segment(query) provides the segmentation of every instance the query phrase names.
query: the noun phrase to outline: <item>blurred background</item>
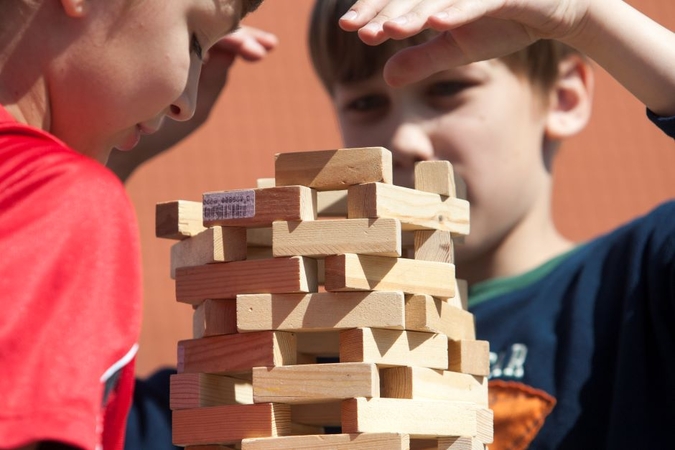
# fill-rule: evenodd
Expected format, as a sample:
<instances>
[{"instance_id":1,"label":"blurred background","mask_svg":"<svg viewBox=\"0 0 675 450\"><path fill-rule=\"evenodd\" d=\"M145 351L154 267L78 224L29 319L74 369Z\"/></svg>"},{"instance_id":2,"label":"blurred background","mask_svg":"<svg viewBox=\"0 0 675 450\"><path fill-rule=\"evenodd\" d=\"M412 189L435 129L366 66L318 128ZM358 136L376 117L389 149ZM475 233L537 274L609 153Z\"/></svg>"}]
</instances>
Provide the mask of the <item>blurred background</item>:
<instances>
[{"instance_id":1,"label":"blurred background","mask_svg":"<svg viewBox=\"0 0 675 450\"><path fill-rule=\"evenodd\" d=\"M307 51L306 34L312 0L266 0L257 12L246 18L245 23L275 33L281 43L264 62L252 64L238 61L232 70L228 84L206 125L178 146L140 167L128 181L127 186L139 219L144 267L144 318L137 367L137 375L144 376L163 366L176 366L176 340L192 337L192 307L175 302L174 283L169 276L169 251L174 241L155 238L155 203L179 199L201 201L202 192L256 187L256 178L274 177L274 153L339 148L341 141L329 100L313 73ZM595 107L591 124L578 136L565 143L555 164L554 216L561 233L576 241L584 241L648 211L661 202L675 197L675 142L664 135L646 119L644 107L602 70L597 67ZM675 3L670 0L629 0L631 4L675 31Z\"/></svg>"}]
</instances>

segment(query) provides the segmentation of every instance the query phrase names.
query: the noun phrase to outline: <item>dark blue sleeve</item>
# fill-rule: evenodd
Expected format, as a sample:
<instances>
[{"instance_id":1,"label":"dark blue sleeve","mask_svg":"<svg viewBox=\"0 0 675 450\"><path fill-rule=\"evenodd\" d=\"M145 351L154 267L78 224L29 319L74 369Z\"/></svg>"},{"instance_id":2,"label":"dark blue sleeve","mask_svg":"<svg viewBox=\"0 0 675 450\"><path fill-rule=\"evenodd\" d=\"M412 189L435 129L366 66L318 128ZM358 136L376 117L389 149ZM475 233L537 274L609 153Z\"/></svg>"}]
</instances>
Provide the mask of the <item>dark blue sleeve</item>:
<instances>
[{"instance_id":1,"label":"dark blue sleeve","mask_svg":"<svg viewBox=\"0 0 675 450\"><path fill-rule=\"evenodd\" d=\"M125 450L183 450L172 444L170 397L170 376L176 373L175 369L164 369L155 373L150 377L144 380L136 379L135 388L132 407L128 416L125 445Z\"/></svg>"},{"instance_id":2,"label":"dark blue sleeve","mask_svg":"<svg viewBox=\"0 0 675 450\"><path fill-rule=\"evenodd\" d=\"M658 127L665 133L669 136L675 139L675 116L667 117L662 117L647 109L647 117Z\"/></svg>"}]
</instances>

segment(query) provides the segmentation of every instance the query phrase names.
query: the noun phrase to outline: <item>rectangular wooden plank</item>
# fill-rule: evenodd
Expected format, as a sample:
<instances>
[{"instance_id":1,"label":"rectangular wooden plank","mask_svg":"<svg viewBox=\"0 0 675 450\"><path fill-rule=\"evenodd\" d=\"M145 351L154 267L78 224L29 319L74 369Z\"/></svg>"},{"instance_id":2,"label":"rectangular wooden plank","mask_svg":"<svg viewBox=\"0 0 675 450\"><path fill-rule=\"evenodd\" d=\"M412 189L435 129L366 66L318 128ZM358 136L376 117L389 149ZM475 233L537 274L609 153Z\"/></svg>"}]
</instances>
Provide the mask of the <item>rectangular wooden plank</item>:
<instances>
[{"instance_id":1,"label":"rectangular wooden plank","mask_svg":"<svg viewBox=\"0 0 675 450\"><path fill-rule=\"evenodd\" d=\"M472 437L444 437L438 439L438 443L437 450L487 450L485 444L476 438Z\"/></svg>"},{"instance_id":2,"label":"rectangular wooden plank","mask_svg":"<svg viewBox=\"0 0 675 450\"><path fill-rule=\"evenodd\" d=\"M439 194L443 196L452 197L456 197L455 180L454 172L452 164L448 161L442 160L436 161L421 161L416 163L414 169L414 186L416 190Z\"/></svg>"},{"instance_id":3,"label":"rectangular wooden plank","mask_svg":"<svg viewBox=\"0 0 675 450\"><path fill-rule=\"evenodd\" d=\"M268 404L256 404L254 405L238 405L218 406L174 411L172 415L172 421L173 443L178 446L213 444L232 444L246 438L263 437L272 437L290 434L290 409L288 405Z\"/></svg>"},{"instance_id":4,"label":"rectangular wooden plank","mask_svg":"<svg viewBox=\"0 0 675 450\"><path fill-rule=\"evenodd\" d=\"M293 423L306 424L304 425L327 427L341 427L341 402L329 402L327 403L303 404L295 404L291 405L291 419Z\"/></svg>"},{"instance_id":5,"label":"rectangular wooden plank","mask_svg":"<svg viewBox=\"0 0 675 450\"><path fill-rule=\"evenodd\" d=\"M188 201L184 200L178 200L174 201L156 203L155 218L155 231L156 237L169 239L180 240L197 235L206 229L202 223L202 206L201 202Z\"/></svg>"},{"instance_id":6,"label":"rectangular wooden plank","mask_svg":"<svg viewBox=\"0 0 675 450\"><path fill-rule=\"evenodd\" d=\"M249 260L182 268L176 269L176 301L196 305L207 299L235 299L237 294L250 293L303 293L316 292L318 288L316 263L313 259L301 257L289 257L258 260Z\"/></svg>"},{"instance_id":7,"label":"rectangular wooden plank","mask_svg":"<svg viewBox=\"0 0 675 450\"><path fill-rule=\"evenodd\" d=\"M193 323L193 337L197 338L228 334L233 334L238 333L236 319L236 301L232 299L218 300L211 300L207 299L195 309Z\"/></svg>"},{"instance_id":8,"label":"rectangular wooden plank","mask_svg":"<svg viewBox=\"0 0 675 450\"><path fill-rule=\"evenodd\" d=\"M342 292L338 293L328 292L308 294L258 294L238 295L236 302L236 313L237 327L240 332L271 330L280 330L302 332L325 331L364 327L403 329L405 324L404 311L405 300L402 292Z\"/></svg>"},{"instance_id":9,"label":"rectangular wooden plank","mask_svg":"<svg viewBox=\"0 0 675 450\"><path fill-rule=\"evenodd\" d=\"M401 224L397 219L342 219L296 222L278 221L273 223L273 253L275 257L297 255L314 257L347 253L355 253L397 257L401 256Z\"/></svg>"},{"instance_id":10,"label":"rectangular wooden plank","mask_svg":"<svg viewBox=\"0 0 675 450\"><path fill-rule=\"evenodd\" d=\"M233 227L212 227L192 237L188 238L174 244L171 248L170 258L171 278L175 280L175 270L180 267L196 266L213 263L245 260L247 255L246 229Z\"/></svg>"},{"instance_id":11,"label":"rectangular wooden plank","mask_svg":"<svg viewBox=\"0 0 675 450\"><path fill-rule=\"evenodd\" d=\"M380 369L381 389L381 397L424 400L438 400L472 402L485 407L488 407L488 383L487 378L443 370L432 369L421 367L393 367Z\"/></svg>"},{"instance_id":12,"label":"rectangular wooden plank","mask_svg":"<svg viewBox=\"0 0 675 450\"><path fill-rule=\"evenodd\" d=\"M412 294L422 293L440 297L451 297L455 295L455 268L453 264L376 256L349 254L328 256L325 259L325 288L329 291L368 291L372 290L385 291L401 291Z\"/></svg>"},{"instance_id":13,"label":"rectangular wooden plank","mask_svg":"<svg viewBox=\"0 0 675 450\"><path fill-rule=\"evenodd\" d=\"M403 230L441 230L450 232L454 235L462 236L469 234L469 203L465 200L449 197L443 197L438 194L429 193L399 186L377 183L370 183L348 187L348 218L373 218L386 217L400 219Z\"/></svg>"},{"instance_id":14,"label":"rectangular wooden plank","mask_svg":"<svg viewBox=\"0 0 675 450\"><path fill-rule=\"evenodd\" d=\"M340 331L332 330L330 331L308 332L300 332L296 333L297 344L298 352L302 354L306 357L336 358L335 359L339 358L339 353Z\"/></svg>"},{"instance_id":15,"label":"rectangular wooden plank","mask_svg":"<svg viewBox=\"0 0 675 450\"><path fill-rule=\"evenodd\" d=\"M405 306L406 324L405 329L445 334L449 339L456 340L471 340L475 339L475 333L474 316L469 312L451 305L446 301L422 294L406 296Z\"/></svg>"},{"instance_id":16,"label":"rectangular wooden plank","mask_svg":"<svg viewBox=\"0 0 675 450\"><path fill-rule=\"evenodd\" d=\"M449 301L453 306L460 307L465 310L468 310L468 297L469 299L468 290L468 281L460 279L456 279L456 292L455 296L452 301Z\"/></svg>"},{"instance_id":17,"label":"rectangular wooden plank","mask_svg":"<svg viewBox=\"0 0 675 450\"><path fill-rule=\"evenodd\" d=\"M302 185L321 191L339 190L355 184L374 182L392 183L392 156L390 151L381 147L368 147L364 148L353 148L287 153L280 153L275 156L275 182L277 186Z\"/></svg>"},{"instance_id":18,"label":"rectangular wooden plank","mask_svg":"<svg viewBox=\"0 0 675 450\"><path fill-rule=\"evenodd\" d=\"M294 220L299 221L316 219L316 191L304 186L284 186L276 187L203 193L203 226L266 227L270 227L275 220Z\"/></svg>"},{"instance_id":19,"label":"rectangular wooden plank","mask_svg":"<svg viewBox=\"0 0 675 450\"><path fill-rule=\"evenodd\" d=\"M459 341L449 341L448 345L449 359L449 370L457 372L470 374L480 376L488 376L490 371L489 356L489 342L477 340L461 340Z\"/></svg>"},{"instance_id":20,"label":"rectangular wooden plank","mask_svg":"<svg viewBox=\"0 0 675 450\"><path fill-rule=\"evenodd\" d=\"M288 365L296 363L297 351L296 339L293 333L264 331L255 333L215 336L199 339L183 340L178 342L178 348L177 369L178 373L200 373L223 374L234 372L250 371L253 367L266 366Z\"/></svg>"},{"instance_id":21,"label":"rectangular wooden plank","mask_svg":"<svg viewBox=\"0 0 675 450\"><path fill-rule=\"evenodd\" d=\"M289 436L274 438L260 438L246 439L242 441L242 450L286 450L290 449L305 450L321 449L330 450L409 450L409 435L397 433L362 433L360 434L329 434L319 435Z\"/></svg>"},{"instance_id":22,"label":"rectangular wooden plank","mask_svg":"<svg viewBox=\"0 0 675 450\"><path fill-rule=\"evenodd\" d=\"M454 246L451 234L450 232L438 230L418 230L414 232L414 259L421 260L442 262L449 263L454 263Z\"/></svg>"},{"instance_id":23,"label":"rectangular wooden plank","mask_svg":"<svg viewBox=\"0 0 675 450\"><path fill-rule=\"evenodd\" d=\"M326 363L289 366L271 367L257 367L253 369L253 397L255 403L282 403L289 404L318 403L356 397L379 397L380 389L378 370L374 364L362 363Z\"/></svg>"},{"instance_id":24,"label":"rectangular wooden plank","mask_svg":"<svg viewBox=\"0 0 675 450\"><path fill-rule=\"evenodd\" d=\"M199 373L182 373L171 375L170 381L170 409L173 410L236 404L253 404L253 391L252 384L245 380L218 375Z\"/></svg>"},{"instance_id":25,"label":"rectangular wooden plank","mask_svg":"<svg viewBox=\"0 0 675 450\"><path fill-rule=\"evenodd\" d=\"M348 212L348 200L347 189L336 191L321 191L317 192L317 217L336 217L347 218Z\"/></svg>"},{"instance_id":26,"label":"rectangular wooden plank","mask_svg":"<svg viewBox=\"0 0 675 450\"><path fill-rule=\"evenodd\" d=\"M424 438L444 436L476 436L478 431L476 410L470 404L462 402L455 402L377 398L367 399L363 398L347 399L342 402L342 431L346 433L375 432L397 432L409 434L411 438Z\"/></svg>"},{"instance_id":27,"label":"rectangular wooden plank","mask_svg":"<svg viewBox=\"0 0 675 450\"><path fill-rule=\"evenodd\" d=\"M361 328L344 331L340 332L340 362L364 362L375 363L381 366L393 365L398 366L416 366L443 369L447 369L447 349L448 341L446 335L418 332Z\"/></svg>"},{"instance_id":28,"label":"rectangular wooden plank","mask_svg":"<svg viewBox=\"0 0 675 450\"><path fill-rule=\"evenodd\" d=\"M246 228L247 238L247 245L249 248L254 247L272 248L272 229L270 225L270 227L256 228Z\"/></svg>"}]
</instances>

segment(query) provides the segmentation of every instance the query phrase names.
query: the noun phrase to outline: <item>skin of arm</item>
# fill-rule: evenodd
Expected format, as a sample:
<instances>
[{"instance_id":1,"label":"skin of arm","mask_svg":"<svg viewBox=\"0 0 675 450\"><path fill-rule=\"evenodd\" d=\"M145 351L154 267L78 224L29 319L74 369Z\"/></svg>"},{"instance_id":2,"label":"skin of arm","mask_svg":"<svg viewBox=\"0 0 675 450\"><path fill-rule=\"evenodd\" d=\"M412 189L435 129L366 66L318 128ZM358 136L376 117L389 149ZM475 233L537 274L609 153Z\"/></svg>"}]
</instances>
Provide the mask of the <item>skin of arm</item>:
<instances>
[{"instance_id":1,"label":"skin of arm","mask_svg":"<svg viewBox=\"0 0 675 450\"><path fill-rule=\"evenodd\" d=\"M340 22L344 30L357 31L364 43L376 45L390 38L399 39L413 35L428 27L441 32L438 38L415 48L408 48L393 56L385 68L384 77L392 86L401 86L424 78L444 68L502 56L518 50L540 39L557 39L583 52L605 69L651 110L662 116L675 116L675 34L621 0L425 0L413 5L401 0L359 0Z\"/></svg>"}]
</instances>

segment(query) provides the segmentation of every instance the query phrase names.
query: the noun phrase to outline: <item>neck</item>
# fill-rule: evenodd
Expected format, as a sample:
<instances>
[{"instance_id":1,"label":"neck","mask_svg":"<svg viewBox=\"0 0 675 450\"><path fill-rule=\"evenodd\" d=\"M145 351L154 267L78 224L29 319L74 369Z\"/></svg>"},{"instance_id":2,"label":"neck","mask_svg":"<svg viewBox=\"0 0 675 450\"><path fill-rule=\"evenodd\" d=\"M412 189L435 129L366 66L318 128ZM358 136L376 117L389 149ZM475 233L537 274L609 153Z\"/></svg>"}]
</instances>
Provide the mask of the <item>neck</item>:
<instances>
[{"instance_id":1,"label":"neck","mask_svg":"<svg viewBox=\"0 0 675 450\"><path fill-rule=\"evenodd\" d=\"M489 279L519 275L535 268L549 260L573 248L574 243L562 236L555 227L548 206L548 201L544 200L544 208L535 208L533 212L516 224L503 238L490 248L475 252L478 256L474 257L462 255L462 245L458 244L456 248L458 252L457 265L457 277L468 281L469 285Z\"/></svg>"}]
</instances>

